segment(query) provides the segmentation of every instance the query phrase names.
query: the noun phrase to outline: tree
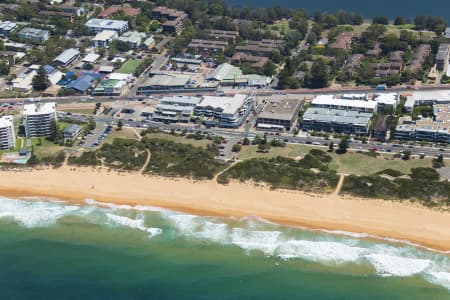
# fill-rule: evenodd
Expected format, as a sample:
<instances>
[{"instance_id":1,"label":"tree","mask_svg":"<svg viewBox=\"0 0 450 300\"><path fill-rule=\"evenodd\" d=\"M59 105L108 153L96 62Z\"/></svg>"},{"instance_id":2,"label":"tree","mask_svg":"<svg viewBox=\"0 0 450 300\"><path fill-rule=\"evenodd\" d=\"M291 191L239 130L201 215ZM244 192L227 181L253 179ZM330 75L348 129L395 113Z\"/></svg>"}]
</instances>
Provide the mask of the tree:
<instances>
[{"instance_id":1,"label":"tree","mask_svg":"<svg viewBox=\"0 0 450 300\"><path fill-rule=\"evenodd\" d=\"M235 152L236 153L241 151L241 145L237 144L234 144L232 148L232 152Z\"/></svg>"},{"instance_id":2,"label":"tree","mask_svg":"<svg viewBox=\"0 0 450 300\"><path fill-rule=\"evenodd\" d=\"M383 16L377 16L373 18L372 23L373 24L377 24L388 25L389 23L389 19L387 17Z\"/></svg>"},{"instance_id":3,"label":"tree","mask_svg":"<svg viewBox=\"0 0 450 300\"><path fill-rule=\"evenodd\" d=\"M95 118L90 118L88 124L88 125L89 130L94 130L96 127L96 123L94 119Z\"/></svg>"},{"instance_id":4,"label":"tree","mask_svg":"<svg viewBox=\"0 0 450 300\"><path fill-rule=\"evenodd\" d=\"M445 166L443 155L442 153L438 155L437 156L437 157L433 159L432 164L433 168L437 169Z\"/></svg>"},{"instance_id":5,"label":"tree","mask_svg":"<svg viewBox=\"0 0 450 300\"><path fill-rule=\"evenodd\" d=\"M38 91L44 91L46 88L50 86L50 82L47 76L47 74L44 68L41 66L38 70L32 81L33 88Z\"/></svg>"},{"instance_id":6,"label":"tree","mask_svg":"<svg viewBox=\"0 0 450 300\"><path fill-rule=\"evenodd\" d=\"M405 18L401 16L397 16L394 21L394 25L402 25L406 24L406 22Z\"/></svg>"},{"instance_id":7,"label":"tree","mask_svg":"<svg viewBox=\"0 0 450 300\"><path fill-rule=\"evenodd\" d=\"M245 146L250 145L250 141L246 136L243 140L242 144Z\"/></svg>"},{"instance_id":8,"label":"tree","mask_svg":"<svg viewBox=\"0 0 450 300\"><path fill-rule=\"evenodd\" d=\"M335 143L331 142L329 144L328 152L333 152L334 150L334 144Z\"/></svg>"},{"instance_id":9,"label":"tree","mask_svg":"<svg viewBox=\"0 0 450 300\"><path fill-rule=\"evenodd\" d=\"M328 84L329 76L327 66L324 60L322 59L318 59L314 61L314 62L311 69L310 80L310 84L309 84L311 88L322 88L327 86Z\"/></svg>"},{"instance_id":10,"label":"tree","mask_svg":"<svg viewBox=\"0 0 450 300\"><path fill-rule=\"evenodd\" d=\"M1 60L0 63L0 75L9 75L10 70L10 66L9 62L5 60Z\"/></svg>"},{"instance_id":11,"label":"tree","mask_svg":"<svg viewBox=\"0 0 450 300\"><path fill-rule=\"evenodd\" d=\"M411 155L411 151L407 150L406 149L403 153L402 158L404 160L409 160Z\"/></svg>"},{"instance_id":12,"label":"tree","mask_svg":"<svg viewBox=\"0 0 450 300\"><path fill-rule=\"evenodd\" d=\"M121 60L117 59L113 62L113 65L115 69L119 69L122 65L122 64Z\"/></svg>"},{"instance_id":13,"label":"tree","mask_svg":"<svg viewBox=\"0 0 450 300\"><path fill-rule=\"evenodd\" d=\"M119 120L117 123L117 130L120 130L118 131L122 130L123 124L122 120Z\"/></svg>"},{"instance_id":14,"label":"tree","mask_svg":"<svg viewBox=\"0 0 450 300\"><path fill-rule=\"evenodd\" d=\"M273 76L276 72L276 66L272 61L268 60L264 65L263 67L263 71L264 75L269 76Z\"/></svg>"},{"instance_id":15,"label":"tree","mask_svg":"<svg viewBox=\"0 0 450 300\"><path fill-rule=\"evenodd\" d=\"M52 120L50 124L50 134L47 139L55 143L57 142L57 130L58 132L57 124L55 120Z\"/></svg>"},{"instance_id":16,"label":"tree","mask_svg":"<svg viewBox=\"0 0 450 300\"><path fill-rule=\"evenodd\" d=\"M339 154L344 154L346 153L349 146L349 143L346 137L343 137L338 145L338 150L335 152Z\"/></svg>"}]
</instances>

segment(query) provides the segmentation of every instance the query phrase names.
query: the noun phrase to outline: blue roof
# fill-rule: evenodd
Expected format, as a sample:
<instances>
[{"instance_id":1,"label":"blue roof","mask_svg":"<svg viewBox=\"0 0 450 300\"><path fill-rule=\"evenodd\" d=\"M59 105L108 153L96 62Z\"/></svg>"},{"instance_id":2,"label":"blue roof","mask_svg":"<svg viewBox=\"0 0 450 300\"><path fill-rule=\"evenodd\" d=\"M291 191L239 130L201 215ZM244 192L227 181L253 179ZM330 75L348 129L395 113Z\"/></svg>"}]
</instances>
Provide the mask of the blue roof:
<instances>
[{"instance_id":1,"label":"blue roof","mask_svg":"<svg viewBox=\"0 0 450 300\"><path fill-rule=\"evenodd\" d=\"M69 83L66 87L68 89L74 89L81 92L86 92L89 87L91 86L92 82L96 79L95 76L86 74Z\"/></svg>"},{"instance_id":2,"label":"blue roof","mask_svg":"<svg viewBox=\"0 0 450 300\"><path fill-rule=\"evenodd\" d=\"M49 65L46 65L42 68L44 68L47 74L50 74L55 71L55 68Z\"/></svg>"}]
</instances>

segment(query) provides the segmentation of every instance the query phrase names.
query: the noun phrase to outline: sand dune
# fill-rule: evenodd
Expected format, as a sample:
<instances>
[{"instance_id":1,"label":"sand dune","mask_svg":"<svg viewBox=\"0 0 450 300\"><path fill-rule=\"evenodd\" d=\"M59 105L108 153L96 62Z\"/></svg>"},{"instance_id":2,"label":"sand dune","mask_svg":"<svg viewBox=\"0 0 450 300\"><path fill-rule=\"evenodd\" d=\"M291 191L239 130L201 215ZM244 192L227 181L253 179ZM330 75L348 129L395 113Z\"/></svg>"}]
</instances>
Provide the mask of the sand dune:
<instances>
[{"instance_id":1,"label":"sand dune","mask_svg":"<svg viewBox=\"0 0 450 300\"><path fill-rule=\"evenodd\" d=\"M272 191L266 188L248 184L232 183L226 186L220 185L213 181L196 182L183 179L171 179L160 177L147 177L137 173L119 173L101 169L64 167L59 169L47 169L28 171L0 171L0 195L17 197L22 196L45 196L80 202L88 198L112 203L150 205L199 214L227 216L257 216L280 223L303 226L310 228L362 232L384 237L406 240L440 250L450 251L450 213L437 211L415 205L388 201L360 199L335 195L319 195L293 191Z\"/></svg>"}]
</instances>

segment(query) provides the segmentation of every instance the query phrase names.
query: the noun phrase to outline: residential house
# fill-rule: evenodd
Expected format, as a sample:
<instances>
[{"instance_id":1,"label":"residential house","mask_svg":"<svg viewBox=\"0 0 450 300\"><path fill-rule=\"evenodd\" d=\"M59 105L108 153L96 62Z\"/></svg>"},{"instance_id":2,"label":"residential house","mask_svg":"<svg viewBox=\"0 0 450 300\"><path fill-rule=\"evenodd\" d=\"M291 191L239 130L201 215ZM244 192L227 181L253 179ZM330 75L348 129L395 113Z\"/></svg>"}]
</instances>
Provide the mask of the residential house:
<instances>
[{"instance_id":1,"label":"residential house","mask_svg":"<svg viewBox=\"0 0 450 300\"><path fill-rule=\"evenodd\" d=\"M214 41L197 39L193 39L189 44L187 48L193 51L202 52L223 52L226 48L228 46L228 42L226 41Z\"/></svg>"},{"instance_id":2,"label":"residential house","mask_svg":"<svg viewBox=\"0 0 450 300\"><path fill-rule=\"evenodd\" d=\"M449 62L450 44L445 43L441 43L439 47L438 51L436 55L436 66L438 70L442 72L446 72L448 68Z\"/></svg>"},{"instance_id":3,"label":"residential house","mask_svg":"<svg viewBox=\"0 0 450 300\"><path fill-rule=\"evenodd\" d=\"M65 50L54 59L53 58L53 63L61 66L66 67L68 66L80 56L80 52L77 50L73 48L71 48Z\"/></svg>"},{"instance_id":4,"label":"residential house","mask_svg":"<svg viewBox=\"0 0 450 300\"><path fill-rule=\"evenodd\" d=\"M41 43L47 40L50 36L50 32L47 30L38 29L29 27L24 27L23 29L18 32L18 37L22 40L27 42L36 43Z\"/></svg>"},{"instance_id":5,"label":"residential house","mask_svg":"<svg viewBox=\"0 0 450 300\"><path fill-rule=\"evenodd\" d=\"M63 137L65 142L73 142L76 138L80 136L83 131L83 127L81 125L75 124L71 124L63 130Z\"/></svg>"},{"instance_id":6,"label":"residential house","mask_svg":"<svg viewBox=\"0 0 450 300\"><path fill-rule=\"evenodd\" d=\"M13 32L17 29L17 23L9 21L0 21L0 36L3 37L7 37Z\"/></svg>"},{"instance_id":7,"label":"residential house","mask_svg":"<svg viewBox=\"0 0 450 300\"><path fill-rule=\"evenodd\" d=\"M112 41L118 38L118 32L113 30L104 30L100 32L96 34L96 35L92 40L94 47L97 48L103 47L106 48L110 45Z\"/></svg>"},{"instance_id":8,"label":"residential house","mask_svg":"<svg viewBox=\"0 0 450 300\"><path fill-rule=\"evenodd\" d=\"M88 20L85 25L88 29L89 31L93 33L97 33L106 30L115 31L119 33L120 34L123 32L127 31L129 27L128 21L119 20L105 19L91 18L93 19Z\"/></svg>"},{"instance_id":9,"label":"residential house","mask_svg":"<svg viewBox=\"0 0 450 300\"><path fill-rule=\"evenodd\" d=\"M166 21L162 25L163 31L169 33L180 34L183 29L184 24L184 20L188 17L186 13L182 11L180 11L163 6L160 6L153 9L152 14L153 18L159 20L165 17Z\"/></svg>"},{"instance_id":10,"label":"residential house","mask_svg":"<svg viewBox=\"0 0 450 300\"><path fill-rule=\"evenodd\" d=\"M124 33L117 39L127 44L132 48L135 49L139 47L140 47L141 44L143 39L146 37L146 34L142 32L132 31L128 31Z\"/></svg>"},{"instance_id":11,"label":"residential house","mask_svg":"<svg viewBox=\"0 0 450 300\"><path fill-rule=\"evenodd\" d=\"M347 32L342 32L338 34L334 42L333 42L328 46L332 49L349 49L354 40L358 37L358 35L352 31L345 31Z\"/></svg>"},{"instance_id":12,"label":"residential house","mask_svg":"<svg viewBox=\"0 0 450 300\"><path fill-rule=\"evenodd\" d=\"M210 38L215 40L226 41L232 44L234 44L235 43L238 36L239 36L239 32L237 31L214 30L210 30L209 32L209 36Z\"/></svg>"}]
</instances>

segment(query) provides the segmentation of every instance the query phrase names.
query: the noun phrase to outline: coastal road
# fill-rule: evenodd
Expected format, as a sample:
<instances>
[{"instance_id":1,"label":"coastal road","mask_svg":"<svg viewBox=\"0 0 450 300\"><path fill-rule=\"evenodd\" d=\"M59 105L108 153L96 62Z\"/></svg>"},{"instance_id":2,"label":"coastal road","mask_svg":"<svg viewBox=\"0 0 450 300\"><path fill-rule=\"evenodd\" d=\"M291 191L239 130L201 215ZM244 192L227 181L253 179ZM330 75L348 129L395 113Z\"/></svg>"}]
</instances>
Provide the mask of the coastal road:
<instances>
[{"instance_id":1,"label":"coastal road","mask_svg":"<svg viewBox=\"0 0 450 300\"><path fill-rule=\"evenodd\" d=\"M365 86L357 87L344 87L334 88L312 89L299 89L279 90L273 89L268 87L257 91L257 96L269 96L275 94L287 94L308 95L313 96L323 94L357 93L372 93L376 92L385 93L391 92L410 93L423 90L430 91L435 91L450 90L450 84L438 84L434 85L423 85L418 89L412 89L406 86L399 86L390 88L386 90L377 90L373 88ZM12 103L21 104L31 102L55 102L60 103L83 102L89 102L93 103L102 102L110 102L120 100L125 100L136 101L140 99L147 99L149 96L141 95L127 95L123 96L78 96L56 97L24 98L4 98L0 99L0 103ZM152 94L153 97L158 97L167 96L168 94L199 95L214 95L214 92L182 91L184 92L156 93ZM237 89L224 89L225 93L230 95L237 94L245 94L250 95L255 92L255 88L247 89Z\"/></svg>"},{"instance_id":2,"label":"coastal road","mask_svg":"<svg viewBox=\"0 0 450 300\"><path fill-rule=\"evenodd\" d=\"M233 141L233 144L247 137L251 139L258 135L259 136L267 135L268 140L275 139L293 144L304 144L319 147L328 148L330 141L337 145L341 139L331 139L317 136L282 134L274 134L253 130L244 131L221 128L205 128L175 124L166 124L150 121L127 121L126 126L134 128L155 128L168 132L175 130L180 132L185 131L192 133L199 132L212 135L221 136ZM441 154L446 158L450 158L450 148L437 145L431 146L427 145L423 146L416 143L403 144L397 143L385 143L369 141L365 143L357 140L349 140L349 146L350 150L359 151L373 151L385 153L401 153L406 151L410 151L412 155L419 156L423 154L428 157L435 157ZM110 124L114 122L113 118L103 116L101 117L95 117L97 123L105 123ZM65 115L66 118L77 120L86 120L85 116L71 114L70 116Z\"/></svg>"}]
</instances>

